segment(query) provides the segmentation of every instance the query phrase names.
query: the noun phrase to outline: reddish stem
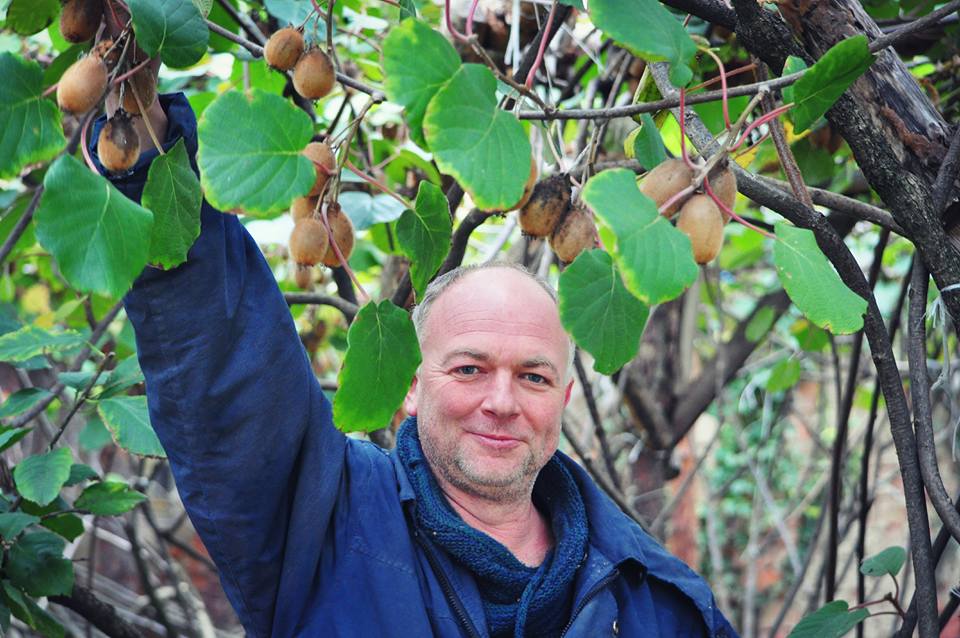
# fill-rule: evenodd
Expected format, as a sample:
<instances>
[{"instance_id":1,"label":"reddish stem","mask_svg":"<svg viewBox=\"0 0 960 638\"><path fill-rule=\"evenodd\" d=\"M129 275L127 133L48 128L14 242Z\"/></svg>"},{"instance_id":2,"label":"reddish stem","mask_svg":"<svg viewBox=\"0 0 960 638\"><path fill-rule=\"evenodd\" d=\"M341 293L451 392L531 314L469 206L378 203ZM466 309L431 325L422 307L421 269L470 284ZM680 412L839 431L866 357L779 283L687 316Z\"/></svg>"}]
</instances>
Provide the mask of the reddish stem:
<instances>
[{"instance_id":1,"label":"reddish stem","mask_svg":"<svg viewBox=\"0 0 960 638\"><path fill-rule=\"evenodd\" d=\"M100 174L89 153L87 139L87 133L90 123L93 119L92 117L88 117L82 124L83 127L81 131L80 144L81 150L86 163L92 172L98 175Z\"/></svg>"},{"instance_id":2,"label":"reddish stem","mask_svg":"<svg viewBox=\"0 0 960 638\"><path fill-rule=\"evenodd\" d=\"M721 210L740 223L768 238L776 241L777 237L769 232L750 223L738 215L723 202L720 199L713 191L708 180L705 176L703 183L704 189L706 193L718 206Z\"/></svg>"},{"instance_id":3,"label":"reddish stem","mask_svg":"<svg viewBox=\"0 0 960 638\"><path fill-rule=\"evenodd\" d=\"M753 63L738 68L733 71L726 73L726 78L728 79L737 75L754 70L757 66ZM720 82L720 76L716 77L689 88L687 92L692 92Z\"/></svg>"},{"instance_id":4,"label":"reddish stem","mask_svg":"<svg viewBox=\"0 0 960 638\"><path fill-rule=\"evenodd\" d=\"M115 78L112 83L114 85L118 85L144 68L152 61L149 57L143 61L139 63L131 69Z\"/></svg>"},{"instance_id":5,"label":"reddish stem","mask_svg":"<svg viewBox=\"0 0 960 638\"><path fill-rule=\"evenodd\" d=\"M448 30L455 38L466 43L469 39L457 30L452 23L451 16L451 7L450 0L444 0L444 13L445 23Z\"/></svg>"},{"instance_id":6,"label":"reddish stem","mask_svg":"<svg viewBox=\"0 0 960 638\"><path fill-rule=\"evenodd\" d=\"M729 115L727 88L727 75L722 60L707 47L702 50L707 53L715 62L718 66L720 76L722 99L722 111L727 130L731 130L732 126Z\"/></svg>"},{"instance_id":7,"label":"reddish stem","mask_svg":"<svg viewBox=\"0 0 960 638\"><path fill-rule=\"evenodd\" d=\"M365 304L371 299L350 267L346 258L334 239L334 234L328 220L327 209L323 207L320 198L317 205L321 208L321 220L328 234L329 242L338 260L359 292ZM340 214L347 214L342 212Z\"/></svg>"},{"instance_id":8,"label":"reddish stem","mask_svg":"<svg viewBox=\"0 0 960 638\"><path fill-rule=\"evenodd\" d=\"M108 0L107 5L112 19L117 29L122 29L123 26L116 13L115 9L113 5L115 3L111 0Z\"/></svg>"},{"instance_id":9,"label":"reddish stem","mask_svg":"<svg viewBox=\"0 0 960 638\"><path fill-rule=\"evenodd\" d=\"M754 143L746 147L735 155L732 155L734 159L738 158L753 150L760 144L770 137L770 133L769 131L766 133Z\"/></svg>"},{"instance_id":10,"label":"reddish stem","mask_svg":"<svg viewBox=\"0 0 960 638\"><path fill-rule=\"evenodd\" d=\"M543 32L543 35L540 42L537 55L533 64L526 78L525 85L529 90L532 87L535 76L542 62L544 56L546 45L554 17L556 8L558 3L554 0L551 6Z\"/></svg>"},{"instance_id":11,"label":"reddish stem","mask_svg":"<svg viewBox=\"0 0 960 638\"><path fill-rule=\"evenodd\" d=\"M412 208L408 201L391 189L370 175L364 172L357 167L348 159L345 162L345 166L348 168L361 178L386 194L391 196L407 208Z\"/></svg>"},{"instance_id":12,"label":"reddish stem","mask_svg":"<svg viewBox=\"0 0 960 638\"><path fill-rule=\"evenodd\" d=\"M686 92L684 88L679 88L679 111L680 115L679 120L681 152L681 156L685 164L692 170L696 170L697 168L693 163L688 155L686 146L685 119L685 96Z\"/></svg>"},{"instance_id":13,"label":"reddish stem","mask_svg":"<svg viewBox=\"0 0 960 638\"><path fill-rule=\"evenodd\" d=\"M793 102L782 106L764 114L745 128L741 135L740 139L736 143L730 150L731 152L735 151L748 139L749 135L752 131L774 119L794 106Z\"/></svg>"},{"instance_id":14,"label":"reddish stem","mask_svg":"<svg viewBox=\"0 0 960 638\"><path fill-rule=\"evenodd\" d=\"M474 33L473 30L473 26L474 16L479 0L472 0L467 17L466 26L466 33L467 37L472 37Z\"/></svg>"},{"instance_id":15,"label":"reddish stem","mask_svg":"<svg viewBox=\"0 0 960 638\"><path fill-rule=\"evenodd\" d=\"M42 92L42 97L47 97L51 94L56 91L57 88L59 83L55 83L49 87Z\"/></svg>"}]
</instances>

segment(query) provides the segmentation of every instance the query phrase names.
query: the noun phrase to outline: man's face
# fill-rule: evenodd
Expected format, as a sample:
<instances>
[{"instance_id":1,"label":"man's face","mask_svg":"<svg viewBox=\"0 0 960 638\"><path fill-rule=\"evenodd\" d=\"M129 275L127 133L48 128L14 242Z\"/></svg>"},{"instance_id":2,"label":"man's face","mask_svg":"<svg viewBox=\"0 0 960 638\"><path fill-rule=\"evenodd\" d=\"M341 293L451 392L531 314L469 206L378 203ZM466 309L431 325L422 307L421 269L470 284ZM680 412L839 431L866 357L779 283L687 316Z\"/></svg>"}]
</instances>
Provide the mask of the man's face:
<instances>
[{"instance_id":1,"label":"man's face","mask_svg":"<svg viewBox=\"0 0 960 638\"><path fill-rule=\"evenodd\" d=\"M467 493L500 502L528 498L534 479L558 447L561 415L573 382L567 382L568 339L561 326L555 303L535 281L512 269L496 268L472 272L454 283L437 298L430 309L421 336L423 361L403 404L408 413L418 417L418 431L425 455L437 479Z\"/></svg>"}]
</instances>

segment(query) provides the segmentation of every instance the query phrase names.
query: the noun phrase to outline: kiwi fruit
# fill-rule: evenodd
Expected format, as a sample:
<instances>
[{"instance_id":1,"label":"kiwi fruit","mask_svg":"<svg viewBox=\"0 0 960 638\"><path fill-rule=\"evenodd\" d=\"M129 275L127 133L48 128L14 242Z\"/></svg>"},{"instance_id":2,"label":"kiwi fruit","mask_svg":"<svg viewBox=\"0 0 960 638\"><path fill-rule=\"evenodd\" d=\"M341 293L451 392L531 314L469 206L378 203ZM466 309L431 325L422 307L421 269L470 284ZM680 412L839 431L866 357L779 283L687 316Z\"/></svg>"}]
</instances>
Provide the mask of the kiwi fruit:
<instances>
[{"instance_id":1,"label":"kiwi fruit","mask_svg":"<svg viewBox=\"0 0 960 638\"><path fill-rule=\"evenodd\" d=\"M327 207L326 215L333 241L332 240L321 262L327 266L333 268L341 265L333 246L334 242L346 261L349 258L353 249L355 241L354 227L350 219L342 210L338 202L332 202Z\"/></svg>"},{"instance_id":2,"label":"kiwi fruit","mask_svg":"<svg viewBox=\"0 0 960 638\"><path fill-rule=\"evenodd\" d=\"M295 27L286 27L273 33L264 47L264 58L269 66L282 71L286 71L294 67L302 54L305 46L304 39L300 32Z\"/></svg>"},{"instance_id":3,"label":"kiwi fruit","mask_svg":"<svg viewBox=\"0 0 960 638\"><path fill-rule=\"evenodd\" d=\"M70 42L77 43L89 41L95 36L103 15L103 0L67 0L63 4L60 16L60 31L63 37Z\"/></svg>"},{"instance_id":4,"label":"kiwi fruit","mask_svg":"<svg viewBox=\"0 0 960 638\"><path fill-rule=\"evenodd\" d=\"M713 200L708 195L698 194L691 197L682 207L677 222L677 228L686 234L691 240L694 258L697 263L702 265L711 261L719 254L723 241L724 219L719 209Z\"/></svg>"},{"instance_id":5,"label":"kiwi fruit","mask_svg":"<svg viewBox=\"0 0 960 638\"><path fill-rule=\"evenodd\" d=\"M725 168L708 179L711 189L718 198L728 209L733 210L737 192L737 183L735 175L730 168ZM721 209L721 213L725 223L730 220L730 215Z\"/></svg>"},{"instance_id":6,"label":"kiwi fruit","mask_svg":"<svg viewBox=\"0 0 960 638\"><path fill-rule=\"evenodd\" d=\"M671 198L679 192L690 185L693 177L693 170L680 159L668 159L647 173L640 183L639 188L646 196L653 200L658 209ZM687 198L675 202L661 213L669 217L676 212Z\"/></svg>"},{"instance_id":7,"label":"kiwi fruit","mask_svg":"<svg viewBox=\"0 0 960 638\"><path fill-rule=\"evenodd\" d=\"M313 271L312 267L299 265L295 267L294 280L298 287L303 290L311 290L313 287Z\"/></svg>"},{"instance_id":8,"label":"kiwi fruit","mask_svg":"<svg viewBox=\"0 0 960 638\"><path fill-rule=\"evenodd\" d=\"M551 248L562 262L571 263L584 250L592 248L596 243L596 237L597 233L592 214L587 209L580 205L575 205L570 207L567 213L556 227L551 235L549 240Z\"/></svg>"},{"instance_id":9,"label":"kiwi fruit","mask_svg":"<svg viewBox=\"0 0 960 638\"><path fill-rule=\"evenodd\" d=\"M101 162L111 173L122 173L133 167L140 155L140 139L131 121L130 116L119 108L114 115L109 119L101 130L98 138L97 151Z\"/></svg>"},{"instance_id":10,"label":"kiwi fruit","mask_svg":"<svg viewBox=\"0 0 960 638\"><path fill-rule=\"evenodd\" d=\"M545 237L551 234L570 205L571 189L568 178L560 173L539 181L533 189L529 200L519 212L519 222L524 233L534 237Z\"/></svg>"},{"instance_id":11,"label":"kiwi fruit","mask_svg":"<svg viewBox=\"0 0 960 638\"><path fill-rule=\"evenodd\" d=\"M308 197L296 197L291 204L290 211L291 216L295 222L305 218L313 218L318 201L318 197Z\"/></svg>"},{"instance_id":12,"label":"kiwi fruit","mask_svg":"<svg viewBox=\"0 0 960 638\"><path fill-rule=\"evenodd\" d=\"M318 48L313 48L304 53L294 67L293 76L293 84L298 94L305 98L313 100L321 98L330 93L335 83L335 70L333 64L328 55Z\"/></svg>"},{"instance_id":13,"label":"kiwi fruit","mask_svg":"<svg viewBox=\"0 0 960 638\"><path fill-rule=\"evenodd\" d=\"M131 114L140 115L140 109L136 97L139 97L144 109L149 110L157 98L157 87L153 72L149 65L136 73L123 83L123 91L122 108Z\"/></svg>"},{"instance_id":14,"label":"kiwi fruit","mask_svg":"<svg viewBox=\"0 0 960 638\"><path fill-rule=\"evenodd\" d=\"M304 150L303 154L314 163L316 171L316 179L314 184L307 196L314 197L320 195L324 189L329 178L337 169L337 164L336 159L329 145L324 142L310 142Z\"/></svg>"},{"instance_id":15,"label":"kiwi fruit","mask_svg":"<svg viewBox=\"0 0 960 638\"><path fill-rule=\"evenodd\" d=\"M107 87L108 71L106 66L101 58L95 54L84 57L73 64L64 72L57 86L57 101L61 110L73 114L79 115L85 113L98 104Z\"/></svg>"},{"instance_id":16,"label":"kiwi fruit","mask_svg":"<svg viewBox=\"0 0 960 638\"><path fill-rule=\"evenodd\" d=\"M298 221L295 225L289 240L289 248L291 257L298 266L313 266L322 260L329 246L328 234L322 222L313 218L306 218Z\"/></svg>"},{"instance_id":17,"label":"kiwi fruit","mask_svg":"<svg viewBox=\"0 0 960 638\"><path fill-rule=\"evenodd\" d=\"M117 64L121 52L122 46L114 46L114 39L106 38L96 43L91 51L102 59L108 68L112 68Z\"/></svg>"}]
</instances>

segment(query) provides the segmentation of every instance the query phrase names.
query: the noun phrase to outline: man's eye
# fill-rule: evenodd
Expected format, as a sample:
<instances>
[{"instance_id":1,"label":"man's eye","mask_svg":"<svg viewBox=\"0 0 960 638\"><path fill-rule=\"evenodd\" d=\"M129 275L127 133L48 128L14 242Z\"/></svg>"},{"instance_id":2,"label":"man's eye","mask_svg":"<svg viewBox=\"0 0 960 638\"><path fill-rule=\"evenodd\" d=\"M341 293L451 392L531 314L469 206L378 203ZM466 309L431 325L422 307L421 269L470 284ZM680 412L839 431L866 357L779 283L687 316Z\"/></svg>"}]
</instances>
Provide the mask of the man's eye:
<instances>
[{"instance_id":1,"label":"man's eye","mask_svg":"<svg viewBox=\"0 0 960 638\"><path fill-rule=\"evenodd\" d=\"M548 379L540 374L532 373L525 373L523 376L528 380L534 383L539 384L544 384L548 383Z\"/></svg>"},{"instance_id":2,"label":"man's eye","mask_svg":"<svg viewBox=\"0 0 960 638\"><path fill-rule=\"evenodd\" d=\"M457 368L457 372L464 375L473 375L479 372L479 368L474 365L465 365Z\"/></svg>"}]
</instances>

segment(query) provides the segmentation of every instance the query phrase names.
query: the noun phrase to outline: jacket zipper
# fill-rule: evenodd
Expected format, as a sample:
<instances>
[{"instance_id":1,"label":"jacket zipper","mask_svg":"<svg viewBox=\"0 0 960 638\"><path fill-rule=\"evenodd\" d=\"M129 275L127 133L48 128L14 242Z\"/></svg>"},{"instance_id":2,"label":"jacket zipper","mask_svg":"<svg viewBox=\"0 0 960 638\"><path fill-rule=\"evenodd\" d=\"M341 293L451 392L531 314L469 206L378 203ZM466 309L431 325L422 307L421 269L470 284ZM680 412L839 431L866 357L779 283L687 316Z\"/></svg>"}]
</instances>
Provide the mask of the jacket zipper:
<instances>
[{"instance_id":1,"label":"jacket zipper","mask_svg":"<svg viewBox=\"0 0 960 638\"><path fill-rule=\"evenodd\" d=\"M568 623L561 633L561 638L565 636L579 614L586 606L590 601L619 576L619 570L615 569L603 579L583 597L572 614Z\"/></svg>"},{"instance_id":2,"label":"jacket zipper","mask_svg":"<svg viewBox=\"0 0 960 638\"><path fill-rule=\"evenodd\" d=\"M428 560L440 583L441 587L448 602L453 609L461 625L467 632L469 638L482 638L474 626L467 613L459 597L454 590L445 572L437 561L427 540L422 537L419 530L414 530L414 536L423 549Z\"/></svg>"}]
</instances>

